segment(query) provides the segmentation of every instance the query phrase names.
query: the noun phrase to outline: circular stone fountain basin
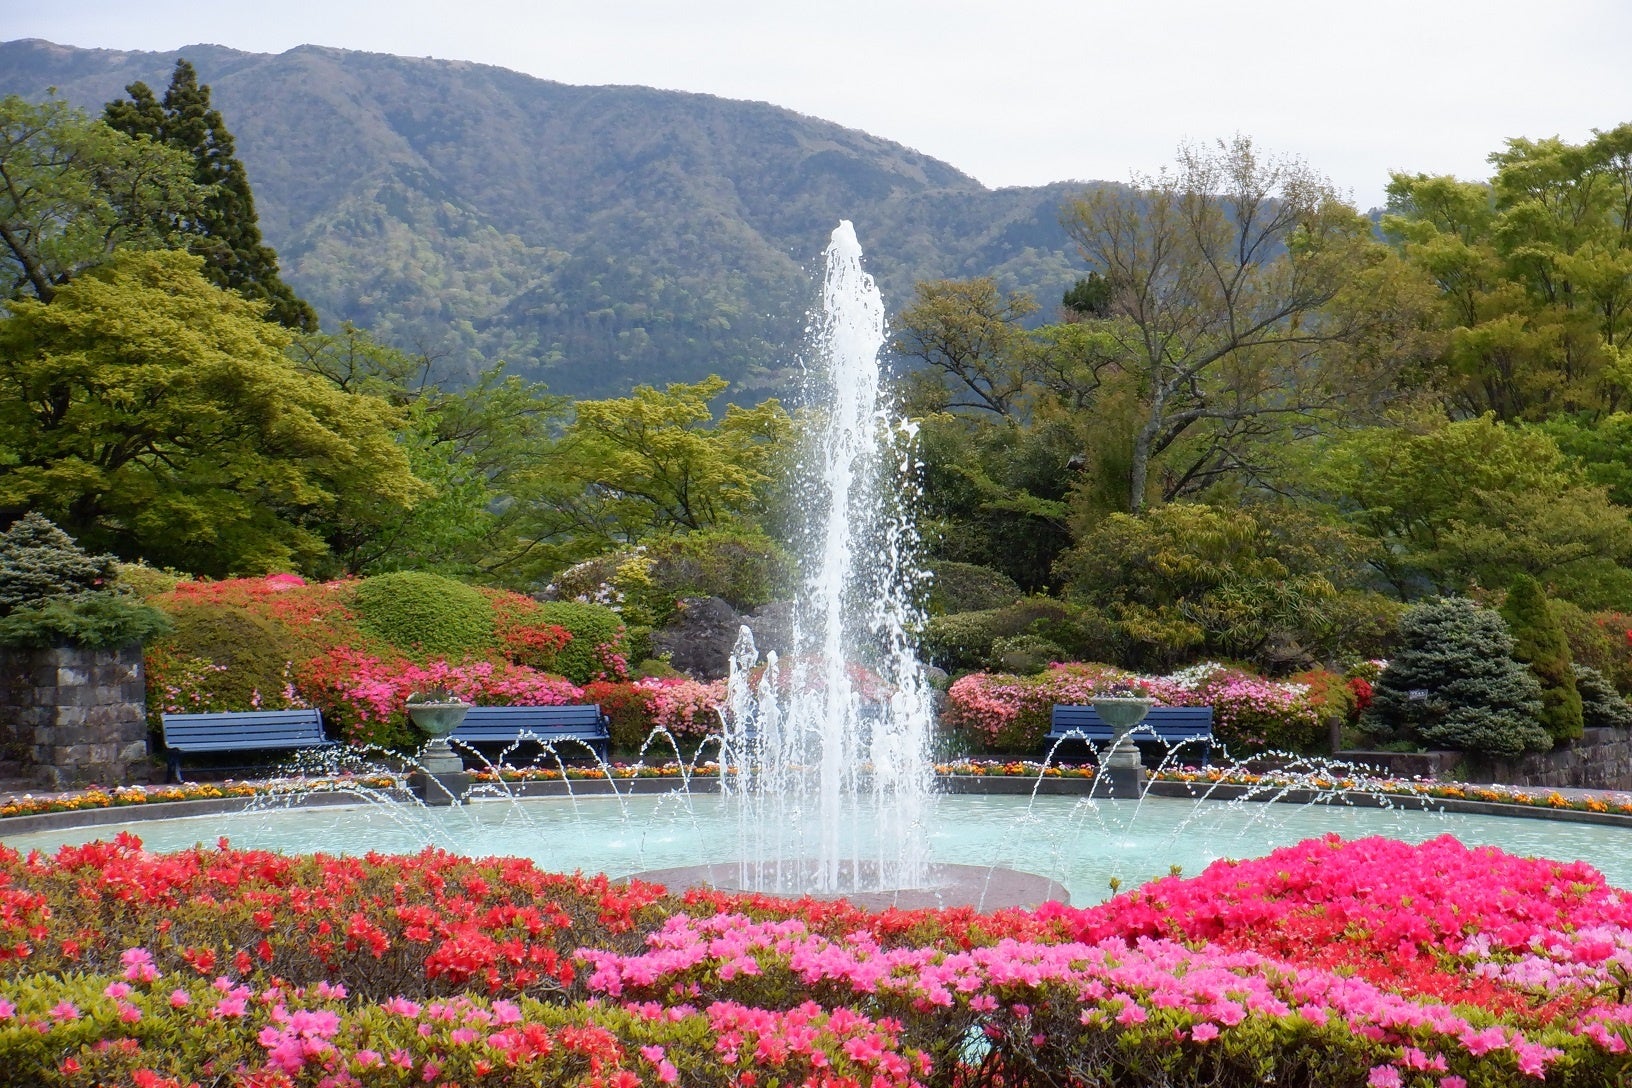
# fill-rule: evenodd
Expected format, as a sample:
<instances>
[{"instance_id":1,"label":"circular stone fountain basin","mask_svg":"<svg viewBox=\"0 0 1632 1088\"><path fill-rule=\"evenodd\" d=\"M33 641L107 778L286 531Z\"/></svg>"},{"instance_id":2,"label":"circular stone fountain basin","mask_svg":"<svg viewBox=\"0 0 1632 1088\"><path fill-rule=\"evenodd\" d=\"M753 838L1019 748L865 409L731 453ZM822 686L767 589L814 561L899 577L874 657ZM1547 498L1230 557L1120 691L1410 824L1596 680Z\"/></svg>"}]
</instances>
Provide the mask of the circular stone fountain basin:
<instances>
[{"instance_id":1,"label":"circular stone fountain basin","mask_svg":"<svg viewBox=\"0 0 1632 1088\"><path fill-rule=\"evenodd\" d=\"M1516 854L1588 861L1619 887L1632 888L1632 857L1625 828L1555 821L1325 805L1202 802L1148 796L1141 801L1093 800L1063 796L944 795L936 797L928 822L933 860L977 870L1010 869L1056 881L1076 904L1092 903L1108 896L1113 879L1124 889L1168 873L1174 865L1193 876L1219 857L1248 858L1306 838L1334 833L1350 839L1378 834L1417 842L1448 833L1471 845L1494 845ZM235 847L330 853L413 852L431 846L470 856L509 855L528 857L546 869L627 875L674 867L723 864L730 871L740 854L735 799L712 794L675 793L643 796L480 800L444 810L393 802L314 807L264 807L243 812L3 835L4 844L22 851L108 838L129 829L154 851L180 849L226 837ZM1000 902L975 897L974 906L993 910Z\"/></svg>"}]
</instances>

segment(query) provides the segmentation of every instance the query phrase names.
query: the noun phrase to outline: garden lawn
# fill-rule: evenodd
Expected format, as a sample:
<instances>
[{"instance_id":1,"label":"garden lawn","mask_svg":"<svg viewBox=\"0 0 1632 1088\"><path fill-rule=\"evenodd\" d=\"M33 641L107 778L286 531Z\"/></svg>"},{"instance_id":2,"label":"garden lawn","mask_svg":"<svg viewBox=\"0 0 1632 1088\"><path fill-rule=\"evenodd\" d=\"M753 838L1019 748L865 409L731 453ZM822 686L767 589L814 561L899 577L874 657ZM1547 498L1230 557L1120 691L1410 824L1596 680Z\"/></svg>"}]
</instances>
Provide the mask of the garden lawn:
<instances>
[{"instance_id":1,"label":"garden lawn","mask_svg":"<svg viewBox=\"0 0 1632 1088\"><path fill-rule=\"evenodd\" d=\"M96 1085L659 1085L825 1086L1260 1085L1354 1086L1621 1085L1632 1082L1632 899L1584 864L1525 859L1443 838L1415 846L1384 839L1308 841L1253 861L1217 863L1193 879L1164 878L1096 906L978 915L966 910L865 913L848 904L702 891L674 897L656 886L546 873L517 858L471 860L433 851L411 856L289 856L219 847L152 855L126 835L44 856L0 855L0 1085Z\"/></svg>"}]
</instances>

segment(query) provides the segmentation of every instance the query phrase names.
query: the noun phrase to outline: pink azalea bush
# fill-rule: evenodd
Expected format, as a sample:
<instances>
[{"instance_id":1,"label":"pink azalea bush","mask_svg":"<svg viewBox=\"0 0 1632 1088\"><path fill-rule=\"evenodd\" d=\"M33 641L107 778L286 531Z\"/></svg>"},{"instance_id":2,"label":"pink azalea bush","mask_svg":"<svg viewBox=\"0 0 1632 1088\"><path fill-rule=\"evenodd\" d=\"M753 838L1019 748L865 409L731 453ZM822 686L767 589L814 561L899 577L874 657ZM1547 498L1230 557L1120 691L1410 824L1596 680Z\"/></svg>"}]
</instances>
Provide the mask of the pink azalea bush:
<instances>
[{"instance_id":1,"label":"pink azalea bush","mask_svg":"<svg viewBox=\"0 0 1632 1088\"><path fill-rule=\"evenodd\" d=\"M1163 676L1143 676L1100 663L1054 664L1041 674L1025 677L1003 674L971 673L952 683L942 721L989 752L1033 752L1042 746L1054 704L1082 705L1111 688L1135 686L1164 706L1213 706L1215 733L1221 743L1238 755L1272 749L1307 750L1322 736L1320 713L1305 684L1272 681L1210 662Z\"/></svg>"},{"instance_id":2,"label":"pink azalea bush","mask_svg":"<svg viewBox=\"0 0 1632 1088\"><path fill-rule=\"evenodd\" d=\"M339 646L306 662L301 674L301 689L312 702L330 709L331 726L339 728L347 741L383 743L414 738L404 709L410 694L442 689L474 705L558 706L582 702L583 690L568 681L525 666L481 660L452 663L440 659L421 664L398 656L383 657Z\"/></svg>"}]
</instances>

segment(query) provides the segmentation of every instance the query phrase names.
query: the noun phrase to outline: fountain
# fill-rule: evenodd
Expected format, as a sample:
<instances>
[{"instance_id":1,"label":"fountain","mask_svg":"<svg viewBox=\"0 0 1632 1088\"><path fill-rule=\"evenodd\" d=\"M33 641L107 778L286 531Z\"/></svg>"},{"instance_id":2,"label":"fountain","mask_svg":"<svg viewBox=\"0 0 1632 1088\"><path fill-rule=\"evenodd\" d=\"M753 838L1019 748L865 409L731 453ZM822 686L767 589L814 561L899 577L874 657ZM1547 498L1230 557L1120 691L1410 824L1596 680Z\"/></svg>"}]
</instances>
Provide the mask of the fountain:
<instances>
[{"instance_id":1,"label":"fountain","mask_svg":"<svg viewBox=\"0 0 1632 1088\"><path fill-rule=\"evenodd\" d=\"M1387 834L1415 840L1443 833L1520 852L1588 858L1621 886L1632 886L1632 862L1620 847L1625 828L1351 807L1342 793L1316 783L1333 774L1318 766L1301 777L1311 785L1265 785L1256 800L1287 799L1302 789L1316 799L1296 807L1220 800L1225 790L1203 786L1186 800L1146 792L1138 750L1124 735L1103 779L1088 796L1053 795L1058 779L969 781L986 795L936 795L929 754L930 692L910 645L915 539L909 515L910 428L890 418L881 392L878 353L884 341L883 310L849 223L841 223L829 248L817 348L829 365L812 374L812 403L825 406L819 451L812 454L804 492L813 511L792 654L761 661L749 634L738 640L725 720L718 794L688 787L694 767L682 774L679 788L642 796L635 781L594 783L614 797L527 797L502 785L483 785L460 804L430 807L466 794L463 780L440 781L445 741L429 744L414 770L422 782L419 803L400 801L401 791L355 787L313 796L353 804L324 808L294 796L247 813L146 821L135 829L153 849L175 849L227 835L236 845L300 851L414 851L431 844L470 855L522 855L550 868L640 875L673 887L698 882L785 894L843 895L865 907L974 905L981 910L1071 896L1081 902L1182 866L1191 873L1219 856L1251 856L1314 834ZM25 849L108 836L112 812L100 826L24 832L0 823L7 845ZM433 736L453 728L439 707L416 714ZM1131 732L1149 700L1132 697L1126 725ZM1116 795L1119 776L1132 786L1125 799Z\"/></svg>"},{"instance_id":2,"label":"fountain","mask_svg":"<svg viewBox=\"0 0 1632 1088\"><path fill-rule=\"evenodd\" d=\"M930 691L906 631L913 617L914 535L901 478L911 463L908 428L890 419L883 394L878 354L884 345L884 309L849 220L835 230L828 248L815 353L827 364L811 370L809 400L825 410L801 493L812 512L804 554L806 573L795 611L795 657L782 668L773 658L757 686L750 681L756 654L746 629L734 654L726 740L735 762L723 788L743 798L740 841L745 885L761 890L835 893L923 887L928 877L924 820L933 781L929 759Z\"/></svg>"},{"instance_id":3,"label":"fountain","mask_svg":"<svg viewBox=\"0 0 1632 1088\"><path fill-rule=\"evenodd\" d=\"M799 490L811 516L800 548L806 572L795 609L794 654L785 662L770 654L757 681L758 655L750 631L743 629L733 656L725 723L722 791L737 800L739 856L734 864L645 874L672 884L699 882L783 894L843 895L873 901L943 903L971 898L952 889L960 880L977 879L985 901L1036 898L1062 893L1047 880L982 867L973 875L953 866L931 864L927 830L935 781L930 757L931 691L908 632L916 618L917 540L911 516L913 427L891 416L878 356L885 343L884 308L850 221L840 221L828 246L814 350L822 365L810 368L807 401L820 407L820 423Z\"/></svg>"}]
</instances>

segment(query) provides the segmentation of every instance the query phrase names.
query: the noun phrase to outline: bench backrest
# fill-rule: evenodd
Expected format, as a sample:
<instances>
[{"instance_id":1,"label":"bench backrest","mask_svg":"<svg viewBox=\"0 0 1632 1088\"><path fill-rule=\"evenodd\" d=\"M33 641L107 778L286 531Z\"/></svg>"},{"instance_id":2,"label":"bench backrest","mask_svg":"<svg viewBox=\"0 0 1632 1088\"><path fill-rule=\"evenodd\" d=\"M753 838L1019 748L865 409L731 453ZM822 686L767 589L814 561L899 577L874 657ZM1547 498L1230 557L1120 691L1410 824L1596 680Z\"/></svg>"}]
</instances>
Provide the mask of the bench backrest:
<instances>
[{"instance_id":1,"label":"bench backrest","mask_svg":"<svg viewBox=\"0 0 1632 1088\"><path fill-rule=\"evenodd\" d=\"M307 747L332 744L324 735L321 714L317 708L266 711L162 714L161 719L164 745L174 751L224 751Z\"/></svg>"},{"instance_id":2,"label":"bench backrest","mask_svg":"<svg viewBox=\"0 0 1632 1088\"><path fill-rule=\"evenodd\" d=\"M469 710L458 728L450 735L450 739L471 742L514 741L526 732L543 739L567 738L589 740L604 740L609 736L608 723L597 703L559 706L475 706Z\"/></svg>"},{"instance_id":3,"label":"bench backrest","mask_svg":"<svg viewBox=\"0 0 1632 1088\"><path fill-rule=\"evenodd\" d=\"M1152 707L1134 732L1136 740L1141 730L1152 732L1159 738L1165 740L1212 737L1213 707ZM1068 733L1081 733L1088 739L1109 739L1114 735L1112 729L1100 718L1091 705L1062 705L1053 706L1049 737L1056 739Z\"/></svg>"}]
</instances>

